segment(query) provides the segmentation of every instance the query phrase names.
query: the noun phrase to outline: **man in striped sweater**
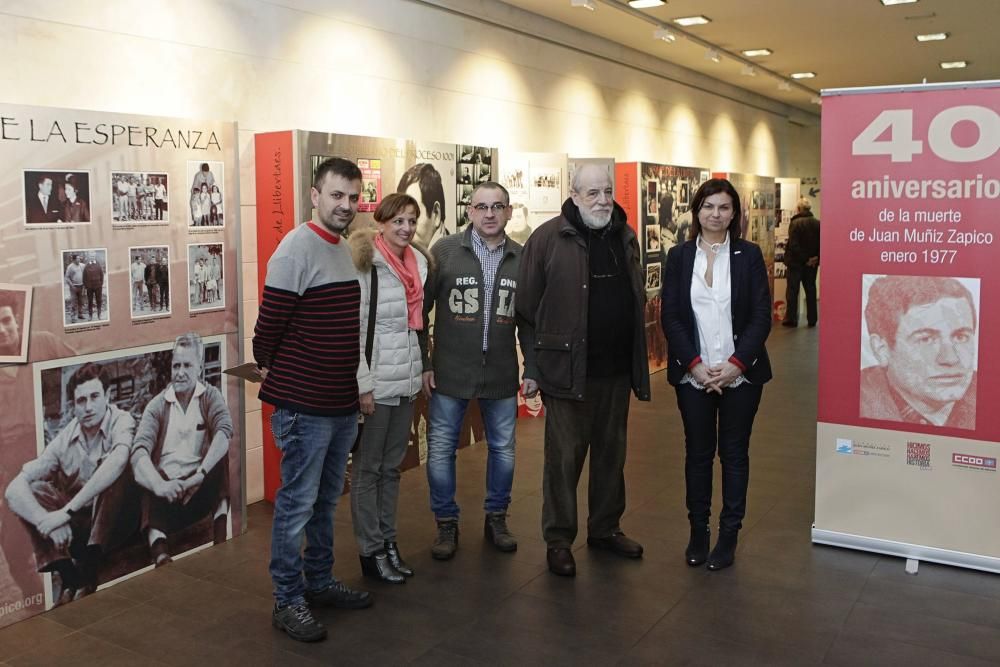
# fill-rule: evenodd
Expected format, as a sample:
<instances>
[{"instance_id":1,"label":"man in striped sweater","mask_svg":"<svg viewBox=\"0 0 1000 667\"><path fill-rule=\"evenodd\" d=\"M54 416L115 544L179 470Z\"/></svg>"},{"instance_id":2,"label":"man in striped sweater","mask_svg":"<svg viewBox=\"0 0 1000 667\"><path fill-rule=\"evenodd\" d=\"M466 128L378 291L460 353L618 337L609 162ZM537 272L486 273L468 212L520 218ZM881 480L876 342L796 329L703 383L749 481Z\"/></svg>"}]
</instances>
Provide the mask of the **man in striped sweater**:
<instances>
[{"instance_id":1,"label":"man in striped sweater","mask_svg":"<svg viewBox=\"0 0 1000 667\"><path fill-rule=\"evenodd\" d=\"M282 452L281 470L282 484L275 498L270 569L274 590L273 625L299 641L317 641L326 637L326 630L311 614L310 607L362 608L371 605L370 593L351 590L333 577L333 514L343 488L347 459L357 433L358 393L356 374L358 364L360 289L350 251L342 236L357 213L362 183L360 168L346 159L330 158L317 167L311 194L316 219L300 225L283 238L270 260L253 341L253 352L264 379L259 398L275 407L270 426L277 446ZM301 555L303 532L307 545Z\"/></svg>"}]
</instances>

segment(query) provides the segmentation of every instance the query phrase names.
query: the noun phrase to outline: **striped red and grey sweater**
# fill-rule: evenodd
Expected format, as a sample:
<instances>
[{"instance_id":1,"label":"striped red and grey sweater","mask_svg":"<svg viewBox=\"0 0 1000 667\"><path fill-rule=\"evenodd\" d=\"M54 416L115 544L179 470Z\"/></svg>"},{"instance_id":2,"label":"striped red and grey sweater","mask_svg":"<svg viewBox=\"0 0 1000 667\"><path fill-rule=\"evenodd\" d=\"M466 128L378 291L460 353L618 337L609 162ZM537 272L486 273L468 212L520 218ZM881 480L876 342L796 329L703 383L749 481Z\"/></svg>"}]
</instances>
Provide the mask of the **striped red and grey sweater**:
<instances>
[{"instance_id":1,"label":"striped red and grey sweater","mask_svg":"<svg viewBox=\"0 0 1000 667\"><path fill-rule=\"evenodd\" d=\"M259 366L267 369L268 373L259 393L260 399L272 405L319 416L342 416L358 411L358 389L356 375L359 359L359 327L360 291L356 270L347 244L315 223L309 222L297 227L283 239L270 259L253 340L253 352Z\"/></svg>"}]
</instances>

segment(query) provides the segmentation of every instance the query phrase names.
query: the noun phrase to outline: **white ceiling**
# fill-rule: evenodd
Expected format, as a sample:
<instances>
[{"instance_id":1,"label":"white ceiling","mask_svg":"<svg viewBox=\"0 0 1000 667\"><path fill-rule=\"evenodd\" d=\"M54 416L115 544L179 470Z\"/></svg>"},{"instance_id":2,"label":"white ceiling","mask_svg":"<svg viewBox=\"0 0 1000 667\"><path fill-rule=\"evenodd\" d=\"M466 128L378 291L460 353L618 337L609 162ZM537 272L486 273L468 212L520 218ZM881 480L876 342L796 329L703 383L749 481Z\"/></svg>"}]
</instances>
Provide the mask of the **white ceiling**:
<instances>
[{"instance_id":1,"label":"white ceiling","mask_svg":"<svg viewBox=\"0 0 1000 667\"><path fill-rule=\"evenodd\" d=\"M706 59L706 46L682 36L670 44L653 38L654 24L634 15L623 0L593 0L597 11L571 7L571 0L502 0L508 4L566 24L770 98L814 112L819 111L809 100L822 89L865 86L1000 79L1000 40L995 32L1000 24L1000 0L923 0L910 4L884 7L879 0L671 0L660 8L637 10L652 20L705 41L723 50L720 64ZM810 91L792 84L792 91L779 91L777 79L761 71L754 77L742 75L743 63L727 56L726 51L738 57L743 49L770 48L773 55L747 59L785 78L792 72L814 71L816 78L798 81ZM673 18L700 14L713 20L707 25L683 28L671 24ZM917 43L916 33L948 32L950 36L945 41ZM940 61L969 60L969 68L942 71ZM623 5L627 11L618 10L613 4Z\"/></svg>"}]
</instances>

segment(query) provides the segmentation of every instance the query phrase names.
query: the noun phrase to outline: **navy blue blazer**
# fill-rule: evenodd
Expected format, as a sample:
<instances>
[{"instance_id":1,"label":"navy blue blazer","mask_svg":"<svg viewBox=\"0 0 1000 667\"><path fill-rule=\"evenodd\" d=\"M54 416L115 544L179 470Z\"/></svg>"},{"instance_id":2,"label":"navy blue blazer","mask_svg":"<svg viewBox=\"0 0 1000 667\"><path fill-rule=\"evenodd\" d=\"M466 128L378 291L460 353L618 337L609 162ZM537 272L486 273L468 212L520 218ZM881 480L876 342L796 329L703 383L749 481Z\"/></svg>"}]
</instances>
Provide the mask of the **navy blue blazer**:
<instances>
[{"instance_id":1,"label":"navy blue blazer","mask_svg":"<svg viewBox=\"0 0 1000 667\"><path fill-rule=\"evenodd\" d=\"M773 377L764 343L771 330L771 297L768 284L768 277L761 250L757 245L742 239L733 239L730 244L731 309L735 348L734 356L743 366L746 379L755 384L763 384ZM690 295L696 252L696 241L690 240L668 250L661 292L661 325L668 344L668 383L678 385L693 362L700 356L699 339Z\"/></svg>"}]
</instances>

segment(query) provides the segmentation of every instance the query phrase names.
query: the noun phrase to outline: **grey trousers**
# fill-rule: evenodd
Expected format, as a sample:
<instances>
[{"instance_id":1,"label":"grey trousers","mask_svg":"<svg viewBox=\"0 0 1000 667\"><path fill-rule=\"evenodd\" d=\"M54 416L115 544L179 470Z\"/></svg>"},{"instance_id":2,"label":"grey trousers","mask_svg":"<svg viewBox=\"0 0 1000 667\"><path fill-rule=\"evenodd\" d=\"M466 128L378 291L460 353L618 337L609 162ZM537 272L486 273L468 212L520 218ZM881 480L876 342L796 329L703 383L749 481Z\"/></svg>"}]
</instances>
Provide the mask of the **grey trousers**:
<instances>
[{"instance_id":1,"label":"grey trousers","mask_svg":"<svg viewBox=\"0 0 1000 667\"><path fill-rule=\"evenodd\" d=\"M384 541L396 541L396 516L400 477L399 467L403 461L409 441L413 409L413 404L408 397L402 397L399 406L375 404L375 413L366 417L359 446L352 459L351 476L351 507L355 534L361 556L369 556L383 548Z\"/></svg>"},{"instance_id":2,"label":"grey trousers","mask_svg":"<svg viewBox=\"0 0 1000 667\"><path fill-rule=\"evenodd\" d=\"M624 471L631 382L629 375L601 378L587 378L584 401L542 396L546 410L544 456L542 524L543 538L549 547L570 547L577 534L577 487L589 447L590 455L588 502L588 535L597 538L610 536L620 529L620 520L626 505Z\"/></svg>"}]
</instances>

